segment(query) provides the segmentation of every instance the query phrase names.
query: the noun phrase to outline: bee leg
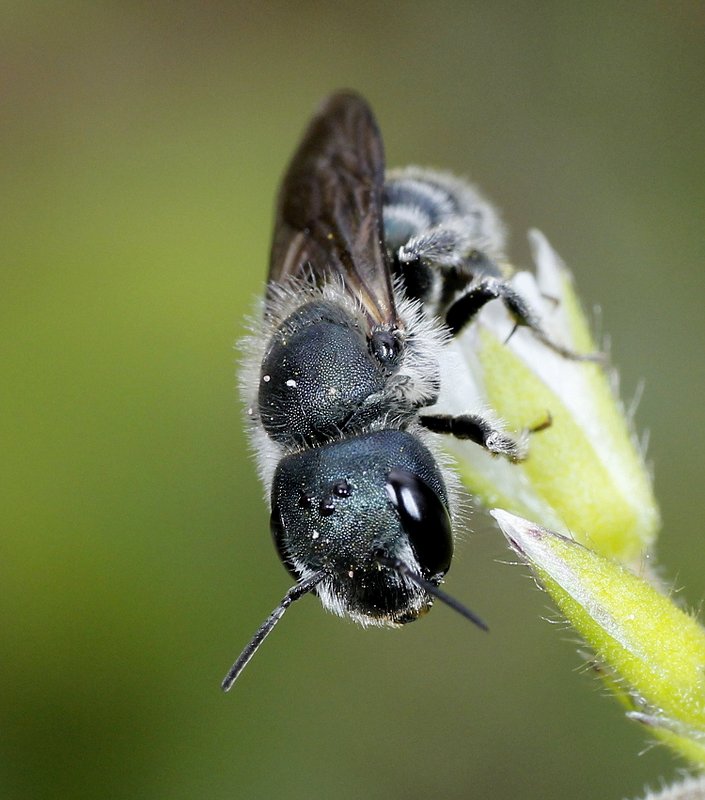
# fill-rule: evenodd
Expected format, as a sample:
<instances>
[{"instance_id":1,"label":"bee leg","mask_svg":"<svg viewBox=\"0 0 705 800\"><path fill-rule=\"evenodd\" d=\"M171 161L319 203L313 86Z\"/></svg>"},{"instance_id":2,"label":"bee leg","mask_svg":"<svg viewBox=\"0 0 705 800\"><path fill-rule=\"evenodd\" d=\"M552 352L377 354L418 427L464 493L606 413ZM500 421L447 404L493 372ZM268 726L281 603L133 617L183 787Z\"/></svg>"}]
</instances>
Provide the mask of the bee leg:
<instances>
[{"instance_id":1,"label":"bee leg","mask_svg":"<svg viewBox=\"0 0 705 800\"><path fill-rule=\"evenodd\" d=\"M477 414L452 415L442 414L434 415L420 415L420 421L423 426L434 433L448 434L462 440L469 440L481 446L493 455L502 456L513 462L523 461L527 455L527 445L526 436L516 439L512 438L493 422Z\"/></svg>"},{"instance_id":2,"label":"bee leg","mask_svg":"<svg viewBox=\"0 0 705 800\"><path fill-rule=\"evenodd\" d=\"M579 361L605 361L602 353L579 354L553 341L544 331L538 318L521 295L512 288L507 282L489 277L474 285L449 306L445 315L445 321L453 336L458 335L476 316L486 303L499 298L516 323L514 330L520 326L528 327L536 338L555 352L567 359Z\"/></svg>"}]
</instances>

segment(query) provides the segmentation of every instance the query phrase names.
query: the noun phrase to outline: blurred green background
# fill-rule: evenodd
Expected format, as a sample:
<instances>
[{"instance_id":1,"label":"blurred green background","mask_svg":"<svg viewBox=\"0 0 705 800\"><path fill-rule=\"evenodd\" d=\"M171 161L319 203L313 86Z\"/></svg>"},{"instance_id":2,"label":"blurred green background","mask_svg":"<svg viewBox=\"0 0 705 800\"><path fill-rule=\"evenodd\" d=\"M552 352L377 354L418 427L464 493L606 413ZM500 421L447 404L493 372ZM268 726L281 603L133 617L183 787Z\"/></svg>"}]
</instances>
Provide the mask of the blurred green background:
<instances>
[{"instance_id":1,"label":"blurred green background","mask_svg":"<svg viewBox=\"0 0 705 800\"><path fill-rule=\"evenodd\" d=\"M647 389L636 420L649 430L665 529L658 549L665 575L695 607L704 595L702 456L705 132L705 6L701 3L563 3L241 3L4 2L0 18L1 356L2 532L0 542L0 795L4 798L414 798L521 797L622 798L677 770L668 752L645 748L646 739L581 668L571 633L539 619L553 614L521 569L513 568L499 535L478 511L446 585L491 622L491 635L483 636L445 608L401 631L365 631L325 614L311 597L293 609L228 697L218 690L225 669L291 583L272 548L261 490L247 455L236 394L234 343L265 276L274 195L282 170L314 106L335 87L354 87L370 98L384 131L389 164L433 164L472 176L499 205L513 233L514 260L527 263L526 228L539 225L574 270L587 307L600 303L627 400L643 377Z\"/></svg>"}]
</instances>

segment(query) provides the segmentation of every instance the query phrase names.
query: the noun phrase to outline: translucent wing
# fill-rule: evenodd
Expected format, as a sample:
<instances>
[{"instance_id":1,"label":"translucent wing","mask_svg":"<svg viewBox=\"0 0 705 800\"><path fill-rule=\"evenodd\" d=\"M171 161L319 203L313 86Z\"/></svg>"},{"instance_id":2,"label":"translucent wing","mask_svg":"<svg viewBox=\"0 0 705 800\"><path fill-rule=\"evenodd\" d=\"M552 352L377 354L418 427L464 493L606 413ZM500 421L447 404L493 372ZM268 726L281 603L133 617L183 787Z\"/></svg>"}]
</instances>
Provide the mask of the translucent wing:
<instances>
[{"instance_id":1,"label":"translucent wing","mask_svg":"<svg viewBox=\"0 0 705 800\"><path fill-rule=\"evenodd\" d=\"M353 93L337 93L325 102L310 124L285 176L279 195L269 274L269 283L281 283L292 277L314 278L317 283L339 278L347 290L362 303L372 327L397 325L397 320L390 270L383 242L382 193L384 178L384 155L382 139L372 112L364 100Z\"/></svg>"}]
</instances>

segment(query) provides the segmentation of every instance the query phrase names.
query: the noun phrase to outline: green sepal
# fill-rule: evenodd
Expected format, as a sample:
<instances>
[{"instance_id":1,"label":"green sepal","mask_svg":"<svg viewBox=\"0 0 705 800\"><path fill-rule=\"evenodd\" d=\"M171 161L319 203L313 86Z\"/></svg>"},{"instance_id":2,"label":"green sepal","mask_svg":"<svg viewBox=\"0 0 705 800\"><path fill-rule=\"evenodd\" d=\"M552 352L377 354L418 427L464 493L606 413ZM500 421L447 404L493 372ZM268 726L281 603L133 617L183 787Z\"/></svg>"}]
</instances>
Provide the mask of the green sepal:
<instances>
[{"instance_id":1,"label":"green sepal","mask_svg":"<svg viewBox=\"0 0 705 800\"><path fill-rule=\"evenodd\" d=\"M529 564L538 580L550 595L562 613L591 647L602 667L605 682L630 710L629 715L648 726L654 734L694 763L705 766L705 631L693 617L681 609L668 597L655 590L648 582L617 563L560 534L554 533L504 511L494 510L493 514L514 550Z\"/></svg>"}]
</instances>

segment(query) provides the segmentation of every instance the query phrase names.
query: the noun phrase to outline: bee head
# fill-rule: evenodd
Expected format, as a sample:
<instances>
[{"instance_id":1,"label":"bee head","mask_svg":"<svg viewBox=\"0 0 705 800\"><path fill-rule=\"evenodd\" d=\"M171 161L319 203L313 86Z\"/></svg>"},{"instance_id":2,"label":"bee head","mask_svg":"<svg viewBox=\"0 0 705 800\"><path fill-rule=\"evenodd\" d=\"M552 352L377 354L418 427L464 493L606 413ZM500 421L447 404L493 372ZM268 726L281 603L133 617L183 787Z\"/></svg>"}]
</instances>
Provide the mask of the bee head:
<instances>
[{"instance_id":1,"label":"bee head","mask_svg":"<svg viewBox=\"0 0 705 800\"><path fill-rule=\"evenodd\" d=\"M412 621L429 608L433 597L405 574L384 561L388 558L406 565L410 571L437 586L450 567L453 545L447 494L440 470L430 452L417 438L403 431L387 430L335 442L285 457L280 463L273 480L271 525L275 543L285 565L298 580L322 571L326 577L315 590L326 608L340 615L348 615L365 624L399 624Z\"/></svg>"},{"instance_id":2,"label":"bee head","mask_svg":"<svg viewBox=\"0 0 705 800\"><path fill-rule=\"evenodd\" d=\"M368 625L400 625L414 620L427 611L436 597L485 630L485 624L473 613L437 587L451 564L453 541L446 488L436 460L418 438L402 431L386 430L338 441L285 456L279 463L272 484L271 528L274 540L284 564L297 581L251 639L223 681L223 690L229 689L293 600L314 591L328 610Z\"/></svg>"}]
</instances>

